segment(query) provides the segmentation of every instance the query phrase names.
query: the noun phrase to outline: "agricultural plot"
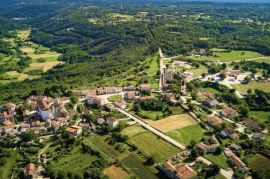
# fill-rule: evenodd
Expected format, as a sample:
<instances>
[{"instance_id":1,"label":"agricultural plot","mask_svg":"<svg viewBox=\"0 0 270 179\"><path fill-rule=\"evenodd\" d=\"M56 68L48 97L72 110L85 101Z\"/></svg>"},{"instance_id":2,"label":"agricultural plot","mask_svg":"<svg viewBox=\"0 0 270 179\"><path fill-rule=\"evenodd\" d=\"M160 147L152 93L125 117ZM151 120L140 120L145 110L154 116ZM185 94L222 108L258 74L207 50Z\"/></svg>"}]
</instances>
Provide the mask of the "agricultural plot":
<instances>
[{"instance_id":1,"label":"agricultural plot","mask_svg":"<svg viewBox=\"0 0 270 179\"><path fill-rule=\"evenodd\" d=\"M53 161L53 165L57 168L61 170L73 172L78 174L80 173L92 163L90 162L92 162L97 159L96 157L91 155L82 153L79 147L77 147L73 149L68 155L62 156L56 161Z\"/></svg>"},{"instance_id":2,"label":"agricultural plot","mask_svg":"<svg viewBox=\"0 0 270 179\"><path fill-rule=\"evenodd\" d=\"M270 117L270 112L264 111L251 111L250 110L249 115L254 117L259 121L262 123L267 123L265 122L269 121Z\"/></svg>"},{"instance_id":3,"label":"agricultural plot","mask_svg":"<svg viewBox=\"0 0 270 179\"><path fill-rule=\"evenodd\" d=\"M160 161L164 160L170 156L179 152L180 149L179 149L168 143L162 139L150 132L144 132L129 138L128 142L137 146L139 150L143 152L146 156L153 156L157 162L162 162Z\"/></svg>"},{"instance_id":4,"label":"agricultural plot","mask_svg":"<svg viewBox=\"0 0 270 179\"><path fill-rule=\"evenodd\" d=\"M263 156L257 154L255 155L249 155L245 156L245 158L247 161L248 167L252 168L257 171L262 171L268 169L270 165L270 160Z\"/></svg>"},{"instance_id":5,"label":"agricultural plot","mask_svg":"<svg viewBox=\"0 0 270 179\"><path fill-rule=\"evenodd\" d=\"M140 115L142 118L155 120L159 118L159 119L162 118L163 114L162 111L151 111L141 110L140 113Z\"/></svg>"},{"instance_id":6,"label":"agricultural plot","mask_svg":"<svg viewBox=\"0 0 270 179\"><path fill-rule=\"evenodd\" d=\"M185 145L190 145L190 143L193 139L195 142L199 142L204 135L205 131L199 124L194 124L192 125L168 132L166 134L171 137L177 141L184 144Z\"/></svg>"},{"instance_id":7,"label":"agricultural plot","mask_svg":"<svg viewBox=\"0 0 270 179\"><path fill-rule=\"evenodd\" d=\"M214 56L208 56L194 57L193 59L197 61L215 61L226 62L237 61L246 59L250 59L264 56L259 53L250 51L237 51L235 50L229 51L221 49L213 49Z\"/></svg>"},{"instance_id":8,"label":"agricultural plot","mask_svg":"<svg viewBox=\"0 0 270 179\"><path fill-rule=\"evenodd\" d=\"M196 123L196 122L190 115L186 114L182 114L178 115L173 115L161 120L154 121L150 120L147 121L148 124L162 132L167 132L182 128Z\"/></svg>"},{"instance_id":9,"label":"agricultural plot","mask_svg":"<svg viewBox=\"0 0 270 179\"><path fill-rule=\"evenodd\" d=\"M121 167L114 165L113 165L109 167L104 170L104 174L108 176L111 179L122 179L126 178L129 174Z\"/></svg>"},{"instance_id":10,"label":"agricultural plot","mask_svg":"<svg viewBox=\"0 0 270 179\"><path fill-rule=\"evenodd\" d=\"M150 59L149 66L151 67L146 70L147 76L147 78L148 76L147 81L148 79L151 84L152 88L158 88L159 84L159 81L157 80L156 79L157 72L159 71L159 63L157 57L155 56L156 57L151 57Z\"/></svg>"},{"instance_id":11,"label":"agricultural plot","mask_svg":"<svg viewBox=\"0 0 270 179\"><path fill-rule=\"evenodd\" d=\"M158 171L152 167L148 167L144 166L144 161L135 154L133 153L131 153L121 161L122 163L128 170L129 171L133 173L139 178L143 178L154 179L158 177L155 175Z\"/></svg>"},{"instance_id":12,"label":"agricultural plot","mask_svg":"<svg viewBox=\"0 0 270 179\"><path fill-rule=\"evenodd\" d=\"M251 82L247 84L236 84L230 85L242 94L247 94L247 90L249 89L253 90L258 89L262 90L266 92L270 92L270 82Z\"/></svg>"},{"instance_id":13,"label":"agricultural plot","mask_svg":"<svg viewBox=\"0 0 270 179\"><path fill-rule=\"evenodd\" d=\"M126 135L130 137L146 132L148 131L141 126L142 125L136 124L134 125L133 125L123 129L121 132L121 134Z\"/></svg>"}]
</instances>

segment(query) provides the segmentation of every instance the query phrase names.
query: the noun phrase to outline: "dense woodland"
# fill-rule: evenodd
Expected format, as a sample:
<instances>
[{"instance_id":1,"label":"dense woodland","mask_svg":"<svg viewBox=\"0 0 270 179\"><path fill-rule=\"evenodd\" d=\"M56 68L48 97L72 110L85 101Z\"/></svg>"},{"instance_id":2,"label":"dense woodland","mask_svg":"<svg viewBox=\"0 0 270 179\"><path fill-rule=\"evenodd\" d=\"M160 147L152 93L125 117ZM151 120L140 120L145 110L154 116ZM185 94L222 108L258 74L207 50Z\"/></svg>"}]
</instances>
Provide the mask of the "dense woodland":
<instances>
[{"instance_id":1,"label":"dense woodland","mask_svg":"<svg viewBox=\"0 0 270 179\"><path fill-rule=\"evenodd\" d=\"M246 4L198 3L183 3L165 4L152 2L146 5L131 3L127 6L124 2L122 10L119 3L97 2L90 4L59 4L49 4L17 5L12 8L1 11L0 15L9 21L1 20L0 36L12 36L11 29L19 29L21 25L33 28L30 38L34 42L39 43L51 48L63 54L62 60L68 63L51 70L43 75L40 79L5 85L0 87L1 101L16 101L30 94L43 94L46 88L50 89L53 85L65 84L69 88L98 85L112 81L113 77L136 66L148 56L157 52L158 46L162 48L165 54L172 55L187 54L192 50L198 48L221 48L257 51L266 55L270 55L270 37L269 25L270 16L270 5L262 5L256 8L251 4ZM0 40L0 52L6 54L10 53L8 43ZM132 18L115 17L110 13L123 14ZM150 12L142 17L139 12ZM11 20L15 18L23 18L19 20ZM243 20L238 23L239 19Z\"/></svg>"}]
</instances>

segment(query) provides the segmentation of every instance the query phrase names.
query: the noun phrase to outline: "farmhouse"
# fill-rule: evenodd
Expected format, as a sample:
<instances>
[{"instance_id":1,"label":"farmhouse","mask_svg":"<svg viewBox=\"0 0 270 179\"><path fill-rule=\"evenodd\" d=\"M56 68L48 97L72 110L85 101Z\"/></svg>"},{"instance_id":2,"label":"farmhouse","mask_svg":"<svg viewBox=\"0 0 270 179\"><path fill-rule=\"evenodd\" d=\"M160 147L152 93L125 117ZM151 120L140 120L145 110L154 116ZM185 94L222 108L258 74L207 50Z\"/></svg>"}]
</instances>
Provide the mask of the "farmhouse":
<instances>
[{"instance_id":1,"label":"farmhouse","mask_svg":"<svg viewBox=\"0 0 270 179\"><path fill-rule=\"evenodd\" d=\"M209 116L211 115L207 116L207 123L212 126L216 126L221 124L222 123L221 119L217 118L213 116Z\"/></svg>"},{"instance_id":2,"label":"farmhouse","mask_svg":"<svg viewBox=\"0 0 270 179\"><path fill-rule=\"evenodd\" d=\"M231 164L232 165L236 168L243 171L247 171L248 169L245 163L242 162L241 159L236 156L230 149L226 148L225 147L224 152L225 154Z\"/></svg>"},{"instance_id":3,"label":"farmhouse","mask_svg":"<svg viewBox=\"0 0 270 179\"><path fill-rule=\"evenodd\" d=\"M167 161L163 164L162 169L169 178L178 179L188 179L193 178L197 176L197 172L192 169L192 168L185 164L182 164L178 166L174 166L173 164L168 161Z\"/></svg>"},{"instance_id":4,"label":"farmhouse","mask_svg":"<svg viewBox=\"0 0 270 179\"><path fill-rule=\"evenodd\" d=\"M175 98L175 95L172 93L164 93L163 98L163 100L170 104L176 105L178 102Z\"/></svg>"},{"instance_id":5,"label":"farmhouse","mask_svg":"<svg viewBox=\"0 0 270 179\"><path fill-rule=\"evenodd\" d=\"M125 96L125 99L130 100L137 98L136 97L136 91L128 91Z\"/></svg>"},{"instance_id":6,"label":"farmhouse","mask_svg":"<svg viewBox=\"0 0 270 179\"><path fill-rule=\"evenodd\" d=\"M222 111L220 113L222 116L227 117L233 116L231 117L233 117L238 115L237 111L232 108L228 107L224 107Z\"/></svg>"}]
</instances>

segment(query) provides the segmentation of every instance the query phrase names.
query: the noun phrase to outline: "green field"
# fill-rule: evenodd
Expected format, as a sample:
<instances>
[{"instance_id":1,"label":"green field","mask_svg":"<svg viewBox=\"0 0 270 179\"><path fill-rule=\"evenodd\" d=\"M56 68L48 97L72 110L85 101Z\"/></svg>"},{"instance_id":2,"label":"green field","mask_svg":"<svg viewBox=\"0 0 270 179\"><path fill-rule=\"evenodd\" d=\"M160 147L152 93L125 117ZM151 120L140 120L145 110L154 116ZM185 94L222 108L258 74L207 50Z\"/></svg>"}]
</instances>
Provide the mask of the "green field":
<instances>
[{"instance_id":1,"label":"green field","mask_svg":"<svg viewBox=\"0 0 270 179\"><path fill-rule=\"evenodd\" d=\"M159 84L159 81L157 80L156 79L157 72L159 71L159 64L158 59L155 55L155 57L152 57L148 59L149 61L149 66L151 67L146 70L147 78L151 84L152 88L158 88Z\"/></svg>"},{"instance_id":2,"label":"green field","mask_svg":"<svg viewBox=\"0 0 270 179\"><path fill-rule=\"evenodd\" d=\"M158 171L152 167L147 167L143 165L144 161L135 154L131 153L120 162L127 168L127 170L133 173L139 178L142 178L153 179L158 177L154 175L157 173L158 173Z\"/></svg>"},{"instance_id":3,"label":"green field","mask_svg":"<svg viewBox=\"0 0 270 179\"><path fill-rule=\"evenodd\" d=\"M120 95L114 95L112 96L111 96L107 99L111 102L113 102L118 101L122 99L122 96Z\"/></svg>"},{"instance_id":4,"label":"green field","mask_svg":"<svg viewBox=\"0 0 270 179\"><path fill-rule=\"evenodd\" d=\"M162 117L163 115L162 111L150 111L142 110L140 111L140 115L142 118L156 120L159 115L160 120L161 119L164 117Z\"/></svg>"},{"instance_id":5,"label":"green field","mask_svg":"<svg viewBox=\"0 0 270 179\"><path fill-rule=\"evenodd\" d=\"M171 106L168 108L172 111L172 115L179 115L185 113L185 111L183 110L184 109L179 106Z\"/></svg>"},{"instance_id":6,"label":"green field","mask_svg":"<svg viewBox=\"0 0 270 179\"><path fill-rule=\"evenodd\" d=\"M14 151L13 152L12 150L11 155L7 160L7 161L4 165L0 167L0 177L1 179L10 178L12 173L12 171L14 168L17 162L16 160L20 157L18 153Z\"/></svg>"},{"instance_id":7,"label":"green field","mask_svg":"<svg viewBox=\"0 0 270 179\"><path fill-rule=\"evenodd\" d=\"M150 132L145 132L134 136L129 139L128 142L137 146L140 151L142 151L145 155L150 156L154 156L157 162L162 162L160 161L164 160L170 156L179 152L180 152L180 149L177 148L170 144L166 142L162 139Z\"/></svg>"},{"instance_id":8,"label":"green field","mask_svg":"<svg viewBox=\"0 0 270 179\"><path fill-rule=\"evenodd\" d=\"M265 57L267 58L263 58L252 60L253 61L261 63L263 62L268 63L270 63L270 57Z\"/></svg>"},{"instance_id":9,"label":"green field","mask_svg":"<svg viewBox=\"0 0 270 179\"><path fill-rule=\"evenodd\" d=\"M121 134L126 135L129 137L130 137L143 133L148 131L141 126L142 125L136 124L134 125L133 125L123 129L121 132Z\"/></svg>"},{"instance_id":10,"label":"green field","mask_svg":"<svg viewBox=\"0 0 270 179\"><path fill-rule=\"evenodd\" d=\"M209 160L213 162L215 164L224 169L228 168L229 166L227 162L226 162L227 160L224 154L222 153L218 155L210 154L205 154L204 157Z\"/></svg>"},{"instance_id":11,"label":"green field","mask_svg":"<svg viewBox=\"0 0 270 179\"><path fill-rule=\"evenodd\" d=\"M187 72L190 72L194 74L192 75L199 76L200 76L204 73L208 73L208 68L202 65L201 64L199 68L188 69Z\"/></svg>"},{"instance_id":12,"label":"green field","mask_svg":"<svg viewBox=\"0 0 270 179\"><path fill-rule=\"evenodd\" d=\"M270 117L270 112L262 111L251 111L250 110L249 115L254 117L259 121L262 123L266 123L264 122L269 121Z\"/></svg>"},{"instance_id":13,"label":"green field","mask_svg":"<svg viewBox=\"0 0 270 179\"><path fill-rule=\"evenodd\" d=\"M248 51L239 51L233 50L229 52L224 51L221 49L213 49L214 54L216 54L216 58L215 56L203 56L195 58L193 58L194 60L199 61L216 61L227 62L240 60L256 58L257 57L261 57L262 55L256 52Z\"/></svg>"},{"instance_id":14,"label":"green field","mask_svg":"<svg viewBox=\"0 0 270 179\"><path fill-rule=\"evenodd\" d=\"M253 90L258 89L262 90L266 92L270 92L270 82L264 82L266 83L260 82L251 82L247 84L236 84L230 85L242 94L247 94L247 90L249 89Z\"/></svg>"},{"instance_id":15,"label":"green field","mask_svg":"<svg viewBox=\"0 0 270 179\"><path fill-rule=\"evenodd\" d=\"M75 147L71 152L66 155L62 156L56 161L53 162L53 166L55 166L55 168L66 171L70 171L78 174L80 173L91 164L91 162L97 159L95 156L90 156L92 155L82 153L79 147Z\"/></svg>"},{"instance_id":16,"label":"green field","mask_svg":"<svg viewBox=\"0 0 270 179\"><path fill-rule=\"evenodd\" d=\"M253 168L255 170L260 171L268 169L270 165L270 160L263 156L259 155L247 155L246 157L245 155L245 159L247 160L248 167Z\"/></svg>"},{"instance_id":17,"label":"green field","mask_svg":"<svg viewBox=\"0 0 270 179\"><path fill-rule=\"evenodd\" d=\"M201 128L199 124L195 124L183 128L171 131L167 133L166 134L176 140L185 145L190 145L190 142L193 140L197 142L199 142L204 135L205 131L205 129Z\"/></svg>"}]
</instances>

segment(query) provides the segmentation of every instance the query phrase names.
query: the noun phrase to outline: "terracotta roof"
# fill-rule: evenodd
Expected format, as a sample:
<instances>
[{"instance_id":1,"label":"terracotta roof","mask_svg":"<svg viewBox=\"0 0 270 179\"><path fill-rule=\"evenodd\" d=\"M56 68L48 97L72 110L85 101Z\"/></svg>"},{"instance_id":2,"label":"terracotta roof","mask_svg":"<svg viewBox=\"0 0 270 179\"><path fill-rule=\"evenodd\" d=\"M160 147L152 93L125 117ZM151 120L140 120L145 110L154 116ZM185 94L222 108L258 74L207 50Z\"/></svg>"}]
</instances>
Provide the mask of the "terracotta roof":
<instances>
[{"instance_id":1,"label":"terracotta roof","mask_svg":"<svg viewBox=\"0 0 270 179\"><path fill-rule=\"evenodd\" d=\"M255 119L248 119L243 122L244 124L245 125L252 128L259 129L260 127L260 123Z\"/></svg>"},{"instance_id":2,"label":"terracotta roof","mask_svg":"<svg viewBox=\"0 0 270 179\"><path fill-rule=\"evenodd\" d=\"M245 168L246 166L241 160L241 159L234 155L234 154L230 156L229 155L229 160L236 166L234 167L241 168Z\"/></svg>"},{"instance_id":3,"label":"terracotta roof","mask_svg":"<svg viewBox=\"0 0 270 179\"><path fill-rule=\"evenodd\" d=\"M136 92L134 91L131 91L127 92L128 99L129 98L134 98L136 96Z\"/></svg>"},{"instance_id":4,"label":"terracotta roof","mask_svg":"<svg viewBox=\"0 0 270 179\"><path fill-rule=\"evenodd\" d=\"M37 102L38 107L40 110L45 111L49 110L49 106L47 102L43 100L41 100Z\"/></svg>"},{"instance_id":5,"label":"terracotta roof","mask_svg":"<svg viewBox=\"0 0 270 179\"><path fill-rule=\"evenodd\" d=\"M233 108L229 107L225 107L224 106L223 111L226 115L231 115L232 113L236 113L236 112Z\"/></svg>"},{"instance_id":6,"label":"terracotta roof","mask_svg":"<svg viewBox=\"0 0 270 179\"><path fill-rule=\"evenodd\" d=\"M176 167L176 174L179 178L184 179L189 179L193 177L197 176L197 172L196 172L191 168L187 165L184 165Z\"/></svg>"},{"instance_id":7,"label":"terracotta roof","mask_svg":"<svg viewBox=\"0 0 270 179\"><path fill-rule=\"evenodd\" d=\"M31 163L30 163L26 166L25 171L25 176L33 176L33 174L34 174L36 169L35 164Z\"/></svg>"},{"instance_id":8,"label":"terracotta roof","mask_svg":"<svg viewBox=\"0 0 270 179\"><path fill-rule=\"evenodd\" d=\"M139 100L144 101L150 100L154 100L156 98L153 96L143 96L139 98Z\"/></svg>"},{"instance_id":9,"label":"terracotta roof","mask_svg":"<svg viewBox=\"0 0 270 179\"><path fill-rule=\"evenodd\" d=\"M107 123L112 124L118 120L113 117L109 117L106 119Z\"/></svg>"},{"instance_id":10,"label":"terracotta roof","mask_svg":"<svg viewBox=\"0 0 270 179\"><path fill-rule=\"evenodd\" d=\"M207 122L214 126L221 124L222 122L220 119L213 116L209 116L211 115L207 116Z\"/></svg>"},{"instance_id":11,"label":"terracotta roof","mask_svg":"<svg viewBox=\"0 0 270 179\"><path fill-rule=\"evenodd\" d=\"M106 121L102 118L98 118L97 121L99 124L102 124Z\"/></svg>"}]
</instances>

